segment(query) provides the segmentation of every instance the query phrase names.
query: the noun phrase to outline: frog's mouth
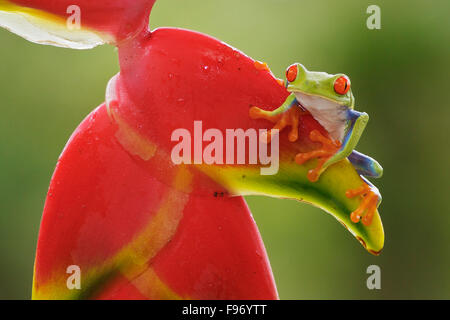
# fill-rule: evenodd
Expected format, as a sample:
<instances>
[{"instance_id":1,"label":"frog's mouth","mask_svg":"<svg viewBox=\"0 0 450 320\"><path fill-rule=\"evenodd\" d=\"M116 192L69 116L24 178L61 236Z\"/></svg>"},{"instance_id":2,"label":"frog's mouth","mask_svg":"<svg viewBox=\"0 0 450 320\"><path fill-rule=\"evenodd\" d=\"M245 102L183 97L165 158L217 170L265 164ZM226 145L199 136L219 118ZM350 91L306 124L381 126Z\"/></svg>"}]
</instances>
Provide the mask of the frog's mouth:
<instances>
[{"instance_id":1,"label":"frog's mouth","mask_svg":"<svg viewBox=\"0 0 450 320\"><path fill-rule=\"evenodd\" d=\"M301 92L295 92L296 98L299 104L305 109L310 112L313 117L325 128L333 139L342 141L346 124L346 114L348 107L319 96L312 95Z\"/></svg>"}]
</instances>

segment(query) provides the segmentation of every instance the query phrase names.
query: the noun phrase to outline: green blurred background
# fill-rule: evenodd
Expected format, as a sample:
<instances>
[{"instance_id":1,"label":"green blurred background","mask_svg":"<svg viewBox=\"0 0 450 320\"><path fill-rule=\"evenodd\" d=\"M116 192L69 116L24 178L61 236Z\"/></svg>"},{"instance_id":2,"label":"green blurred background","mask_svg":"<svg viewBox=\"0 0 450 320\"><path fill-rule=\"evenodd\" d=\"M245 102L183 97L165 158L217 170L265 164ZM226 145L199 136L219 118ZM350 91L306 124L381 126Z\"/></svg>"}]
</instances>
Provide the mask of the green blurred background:
<instances>
[{"instance_id":1,"label":"green blurred background","mask_svg":"<svg viewBox=\"0 0 450 320\"><path fill-rule=\"evenodd\" d=\"M208 0L157 0L150 21L151 27L176 26L197 30L214 36L243 51L254 58L266 62L277 76L283 77L285 68L294 61L301 62L310 69L333 73L344 72L351 78L358 110L369 112L371 119L357 149L374 157L384 166L385 176L375 182L384 196L380 209L386 233L385 249L379 257L369 255L346 230L330 216L311 206L291 201L249 196L248 201L258 224L268 252L281 299L387 299L450 298L449 197L449 140L450 44L449 1L390 1ZM106 83L118 71L117 52L113 47L105 46L88 51L78 51L32 44L4 30L0 32L0 299L30 299L34 254L40 219L49 181L57 159L71 133L85 116L103 101ZM371 263L381 267L382 290L368 290L366 286L366 269ZM366 26L366 9L372 3L381 7L381 30L368 30Z\"/></svg>"}]
</instances>

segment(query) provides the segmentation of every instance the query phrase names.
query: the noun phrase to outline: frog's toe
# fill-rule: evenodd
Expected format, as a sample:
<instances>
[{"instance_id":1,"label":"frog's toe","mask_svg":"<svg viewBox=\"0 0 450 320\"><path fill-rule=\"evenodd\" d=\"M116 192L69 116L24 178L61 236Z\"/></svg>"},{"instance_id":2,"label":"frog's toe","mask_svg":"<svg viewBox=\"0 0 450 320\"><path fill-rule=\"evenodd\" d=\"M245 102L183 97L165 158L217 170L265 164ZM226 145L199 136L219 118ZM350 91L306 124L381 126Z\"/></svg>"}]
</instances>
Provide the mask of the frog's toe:
<instances>
[{"instance_id":1,"label":"frog's toe","mask_svg":"<svg viewBox=\"0 0 450 320\"><path fill-rule=\"evenodd\" d=\"M353 223L357 223L361 220L364 225L369 226L372 222L373 217L380 199L380 195L367 184L365 182L362 186L356 189L346 191L346 196L349 198L353 198L357 196L361 196L362 200L359 206L356 210L351 213L350 217Z\"/></svg>"},{"instance_id":2,"label":"frog's toe","mask_svg":"<svg viewBox=\"0 0 450 320\"><path fill-rule=\"evenodd\" d=\"M317 181L319 179L320 175L324 168L324 164L338 151L341 145L339 141L334 141L328 138L323 135L317 130L313 130L310 134L310 140L314 142L320 142L322 145L322 147L318 149L309 152L297 154L295 160L297 164L301 165L308 161L312 159L318 159L317 166L309 171L307 176L310 181L313 182Z\"/></svg>"},{"instance_id":3,"label":"frog's toe","mask_svg":"<svg viewBox=\"0 0 450 320\"><path fill-rule=\"evenodd\" d=\"M263 119L268 120L275 124L272 129L265 133L261 135L261 140L267 143L271 142L271 138L276 131L276 130L281 131L288 126L292 127L288 135L288 139L291 143L297 141L298 137L299 121L302 111L298 108L290 108L283 112L271 111L267 111L254 106L249 109L249 116L253 119Z\"/></svg>"},{"instance_id":4,"label":"frog's toe","mask_svg":"<svg viewBox=\"0 0 450 320\"><path fill-rule=\"evenodd\" d=\"M280 115L275 114L271 111L267 111L255 106L252 106L249 111L249 115L251 119L263 119L268 120L274 123L278 122L280 118Z\"/></svg>"},{"instance_id":5,"label":"frog's toe","mask_svg":"<svg viewBox=\"0 0 450 320\"><path fill-rule=\"evenodd\" d=\"M298 137L299 119L298 117L294 117L291 122L291 130L288 136L288 138L290 142L294 142L297 141Z\"/></svg>"}]
</instances>

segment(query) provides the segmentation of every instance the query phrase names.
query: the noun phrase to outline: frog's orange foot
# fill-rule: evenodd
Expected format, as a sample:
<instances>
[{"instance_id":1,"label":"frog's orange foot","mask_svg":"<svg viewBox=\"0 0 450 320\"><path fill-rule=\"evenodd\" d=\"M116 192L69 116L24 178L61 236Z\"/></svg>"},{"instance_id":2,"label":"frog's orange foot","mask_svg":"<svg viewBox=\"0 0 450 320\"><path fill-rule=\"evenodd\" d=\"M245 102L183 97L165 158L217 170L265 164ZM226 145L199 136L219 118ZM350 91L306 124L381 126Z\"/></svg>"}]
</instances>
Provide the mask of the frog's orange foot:
<instances>
[{"instance_id":1,"label":"frog's orange foot","mask_svg":"<svg viewBox=\"0 0 450 320\"><path fill-rule=\"evenodd\" d=\"M317 158L318 160L317 166L309 171L307 175L308 179L312 182L319 180L321 170L326 161L330 158L340 149L341 145L341 141L334 141L328 138L323 135L317 130L310 131L310 140L314 142L320 142L323 146L319 149L309 152L296 154L295 162L301 165L308 161L308 160Z\"/></svg>"},{"instance_id":2,"label":"frog's orange foot","mask_svg":"<svg viewBox=\"0 0 450 320\"><path fill-rule=\"evenodd\" d=\"M272 111L267 111L254 106L249 109L249 114L252 119L265 119L275 123L274 127L265 134L261 136L262 141L269 143L271 140L274 130L282 131L285 127L290 126L291 128L288 138L290 142L295 142L298 138L298 131L299 119L303 111L297 106L293 106L286 111L281 113Z\"/></svg>"},{"instance_id":3,"label":"frog's orange foot","mask_svg":"<svg viewBox=\"0 0 450 320\"><path fill-rule=\"evenodd\" d=\"M373 217L377 207L378 200L378 196L371 188L368 184L364 183L361 187L353 190L347 190L345 195L349 198L353 198L359 195L362 199L361 203L358 208L354 211L350 215L352 222L357 223L362 219L362 223L367 226L371 224Z\"/></svg>"}]
</instances>

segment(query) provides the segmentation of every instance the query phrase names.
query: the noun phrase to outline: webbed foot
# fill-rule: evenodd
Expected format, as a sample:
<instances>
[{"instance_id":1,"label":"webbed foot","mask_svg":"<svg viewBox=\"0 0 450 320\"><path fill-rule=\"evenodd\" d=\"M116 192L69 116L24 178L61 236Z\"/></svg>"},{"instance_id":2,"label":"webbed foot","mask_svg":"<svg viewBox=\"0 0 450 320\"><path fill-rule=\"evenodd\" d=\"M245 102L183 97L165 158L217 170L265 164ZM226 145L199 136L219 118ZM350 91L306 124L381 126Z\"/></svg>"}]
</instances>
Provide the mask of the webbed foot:
<instances>
[{"instance_id":1,"label":"webbed foot","mask_svg":"<svg viewBox=\"0 0 450 320\"><path fill-rule=\"evenodd\" d=\"M319 149L309 152L296 154L295 162L301 165L308 161L308 160L317 158L318 160L317 166L313 169L309 170L307 176L310 181L314 182L318 180L322 169L324 164L339 150L341 146L341 142L337 140L334 141L328 138L323 135L317 130L310 131L310 140L314 142L320 142L323 146Z\"/></svg>"},{"instance_id":2,"label":"webbed foot","mask_svg":"<svg viewBox=\"0 0 450 320\"><path fill-rule=\"evenodd\" d=\"M356 189L346 191L346 196L349 198L353 198L359 196L362 198L362 202L356 210L351 213L351 218L352 222L357 223L362 219L362 223L368 227L371 223L379 200L379 196L368 184L364 182L362 186Z\"/></svg>"},{"instance_id":3,"label":"webbed foot","mask_svg":"<svg viewBox=\"0 0 450 320\"><path fill-rule=\"evenodd\" d=\"M290 142L295 142L298 138L298 131L299 119L301 115L304 111L296 106L291 107L284 112L280 112L278 109L273 111L267 111L254 106L249 109L249 114L252 119L265 119L275 123L274 127L265 134L260 137L264 142L269 143L271 140L273 130L282 130L289 125L291 128L288 138Z\"/></svg>"}]
</instances>

